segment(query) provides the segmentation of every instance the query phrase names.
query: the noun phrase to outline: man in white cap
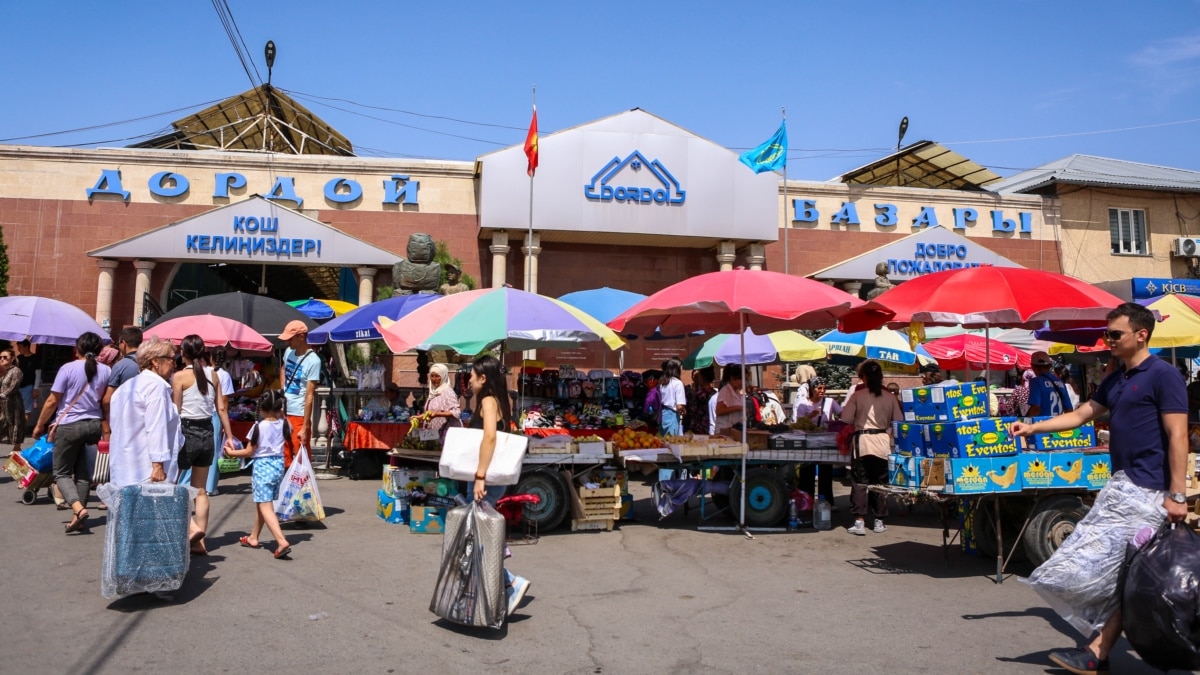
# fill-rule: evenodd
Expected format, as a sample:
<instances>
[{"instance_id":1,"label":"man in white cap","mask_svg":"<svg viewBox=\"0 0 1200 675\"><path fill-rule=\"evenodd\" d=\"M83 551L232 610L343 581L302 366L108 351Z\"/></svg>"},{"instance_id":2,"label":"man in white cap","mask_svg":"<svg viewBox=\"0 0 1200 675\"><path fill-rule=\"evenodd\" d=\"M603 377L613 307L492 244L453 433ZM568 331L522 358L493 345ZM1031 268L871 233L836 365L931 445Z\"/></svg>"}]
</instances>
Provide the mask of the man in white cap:
<instances>
[{"instance_id":1,"label":"man in white cap","mask_svg":"<svg viewBox=\"0 0 1200 675\"><path fill-rule=\"evenodd\" d=\"M308 327L303 321L295 320L288 323L279 338L289 345L284 354L281 383L286 402L286 416L293 433L290 450L285 443L284 455L285 466L289 466L301 447L308 448L310 432L309 421L312 416L316 389L320 379L320 358L307 344Z\"/></svg>"},{"instance_id":2,"label":"man in white cap","mask_svg":"<svg viewBox=\"0 0 1200 675\"><path fill-rule=\"evenodd\" d=\"M1040 351L1032 354L1032 366L1035 376L1029 383L1028 416L1033 417L1045 416L1056 417L1074 409L1066 390L1066 385L1052 372L1053 362L1046 352Z\"/></svg>"}]
</instances>

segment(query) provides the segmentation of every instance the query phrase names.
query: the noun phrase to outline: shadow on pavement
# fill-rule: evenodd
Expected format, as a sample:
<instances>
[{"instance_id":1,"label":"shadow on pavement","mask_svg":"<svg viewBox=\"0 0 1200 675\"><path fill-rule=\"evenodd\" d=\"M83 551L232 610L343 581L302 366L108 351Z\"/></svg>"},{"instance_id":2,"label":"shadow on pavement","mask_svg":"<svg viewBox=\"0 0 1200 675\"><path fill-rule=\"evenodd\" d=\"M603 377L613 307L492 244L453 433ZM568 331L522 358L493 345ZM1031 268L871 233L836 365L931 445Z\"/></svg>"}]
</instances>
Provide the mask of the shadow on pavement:
<instances>
[{"instance_id":1,"label":"shadow on pavement","mask_svg":"<svg viewBox=\"0 0 1200 675\"><path fill-rule=\"evenodd\" d=\"M921 574L936 579L950 579L982 576L994 569L995 562L963 555L957 546L952 546L944 555L942 545L906 541L877 546L872 549L878 558L865 560L870 564L856 565L873 573L885 573L876 570L903 570L907 573ZM864 561L846 561L853 565ZM898 573L892 571L886 573Z\"/></svg>"}]
</instances>

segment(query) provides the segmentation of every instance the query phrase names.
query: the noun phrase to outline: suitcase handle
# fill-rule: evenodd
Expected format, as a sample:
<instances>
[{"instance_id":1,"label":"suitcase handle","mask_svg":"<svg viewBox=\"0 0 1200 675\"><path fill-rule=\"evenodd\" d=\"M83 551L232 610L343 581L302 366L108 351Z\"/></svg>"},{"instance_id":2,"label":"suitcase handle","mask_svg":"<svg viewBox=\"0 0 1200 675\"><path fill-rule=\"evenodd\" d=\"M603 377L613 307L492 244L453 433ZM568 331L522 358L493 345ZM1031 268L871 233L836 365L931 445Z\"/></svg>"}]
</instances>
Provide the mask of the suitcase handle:
<instances>
[{"instance_id":1,"label":"suitcase handle","mask_svg":"<svg viewBox=\"0 0 1200 675\"><path fill-rule=\"evenodd\" d=\"M176 487L173 483L144 483L140 485L140 495L148 497L165 497L174 496Z\"/></svg>"}]
</instances>

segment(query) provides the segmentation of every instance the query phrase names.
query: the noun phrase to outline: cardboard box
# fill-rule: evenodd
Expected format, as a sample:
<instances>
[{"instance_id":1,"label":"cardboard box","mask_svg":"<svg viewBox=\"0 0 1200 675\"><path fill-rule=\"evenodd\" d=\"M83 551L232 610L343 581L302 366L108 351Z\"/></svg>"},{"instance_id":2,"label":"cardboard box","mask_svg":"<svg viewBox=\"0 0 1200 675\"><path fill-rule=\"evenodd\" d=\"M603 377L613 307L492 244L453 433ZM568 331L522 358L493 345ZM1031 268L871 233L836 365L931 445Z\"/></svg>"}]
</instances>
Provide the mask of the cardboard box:
<instances>
[{"instance_id":1,"label":"cardboard box","mask_svg":"<svg viewBox=\"0 0 1200 675\"><path fill-rule=\"evenodd\" d=\"M448 508L423 506L415 506L411 508L410 532L425 534L443 534Z\"/></svg>"},{"instance_id":2,"label":"cardboard box","mask_svg":"<svg viewBox=\"0 0 1200 675\"><path fill-rule=\"evenodd\" d=\"M927 455L932 457L949 458L970 458L1015 456L1018 452L1015 438L1011 436L1008 425L1002 418L985 418L959 422L939 422L926 425L926 435L928 436Z\"/></svg>"},{"instance_id":3,"label":"cardboard box","mask_svg":"<svg viewBox=\"0 0 1200 675\"><path fill-rule=\"evenodd\" d=\"M889 485L909 489L916 489L921 487L921 458L902 455L895 453L889 456Z\"/></svg>"},{"instance_id":4,"label":"cardboard box","mask_svg":"<svg viewBox=\"0 0 1200 675\"><path fill-rule=\"evenodd\" d=\"M921 468L922 488L944 488L946 484L946 462L949 460L938 458L920 458Z\"/></svg>"},{"instance_id":5,"label":"cardboard box","mask_svg":"<svg viewBox=\"0 0 1200 675\"><path fill-rule=\"evenodd\" d=\"M927 423L942 421L968 420L989 417L989 400L988 391L985 385L974 382L960 385L947 387L923 387L901 390L901 399L905 420L910 422Z\"/></svg>"},{"instance_id":6,"label":"cardboard box","mask_svg":"<svg viewBox=\"0 0 1200 675\"><path fill-rule=\"evenodd\" d=\"M405 522L403 518L403 504L407 502L402 499L391 495L388 491L380 489L377 494L377 516L386 522L393 524L402 524Z\"/></svg>"},{"instance_id":7,"label":"cardboard box","mask_svg":"<svg viewBox=\"0 0 1200 675\"><path fill-rule=\"evenodd\" d=\"M928 440L927 425L919 423L906 421L904 422L893 422L894 450L896 454L906 457L917 457L926 456L926 451Z\"/></svg>"},{"instance_id":8,"label":"cardboard box","mask_svg":"<svg viewBox=\"0 0 1200 675\"><path fill-rule=\"evenodd\" d=\"M1080 481L1072 471L1077 462L1082 468L1082 454L1071 452L1024 452L1019 455L1019 470L1023 485L1028 488L1067 488L1080 486Z\"/></svg>"},{"instance_id":9,"label":"cardboard box","mask_svg":"<svg viewBox=\"0 0 1200 675\"><path fill-rule=\"evenodd\" d=\"M1050 451L1081 450L1096 447L1097 443L1095 428L1091 421L1081 427L1066 431L1043 434L1039 434L1023 439L1026 449Z\"/></svg>"},{"instance_id":10,"label":"cardboard box","mask_svg":"<svg viewBox=\"0 0 1200 675\"><path fill-rule=\"evenodd\" d=\"M583 455L602 456L606 454L607 450L607 444L603 441L577 441L577 454Z\"/></svg>"},{"instance_id":11,"label":"cardboard box","mask_svg":"<svg viewBox=\"0 0 1200 675\"><path fill-rule=\"evenodd\" d=\"M1099 452L1097 453L1086 453L1082 454L1083 462L1082 471L1083 481L1088 489L1096 490L1103 489L1108 483L1112 475L1112 463L1110 453Z\"/></svg>"},{"instance_id":12,"label":"cardboard box","mask_svg":"<svg viewBox=\"0 0 1200 675\"><path fill-rule=\"evenodd\" d=\"M962 495L1007 492L1019 492L1023 488L1019 472L1019 460L1015 457L982 457L980 458L958 458L946 460L946 493Z\"/></svg>"}]
</instances>

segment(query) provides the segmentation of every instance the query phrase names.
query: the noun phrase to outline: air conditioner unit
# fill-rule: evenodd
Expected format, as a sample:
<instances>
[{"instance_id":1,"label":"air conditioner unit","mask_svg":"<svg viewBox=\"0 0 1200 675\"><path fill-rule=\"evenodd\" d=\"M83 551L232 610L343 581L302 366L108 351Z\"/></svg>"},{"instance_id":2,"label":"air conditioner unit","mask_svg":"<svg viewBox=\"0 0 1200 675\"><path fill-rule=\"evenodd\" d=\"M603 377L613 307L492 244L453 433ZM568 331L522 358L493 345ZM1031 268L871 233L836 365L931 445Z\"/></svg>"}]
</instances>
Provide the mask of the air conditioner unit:
<instances>
[{"instance_id":1,"label":"air conditioner unit","mask_svg":"<svg viewBox=\"0 0 1200 675\"><path fill-rule=\"evenodd\" d=\"M1180 237L1174 240L1172 247L1172 254L1179 257L1188 257L1193 258L1200 257L1200 238Z\"/></svg>"}]
</instances>

